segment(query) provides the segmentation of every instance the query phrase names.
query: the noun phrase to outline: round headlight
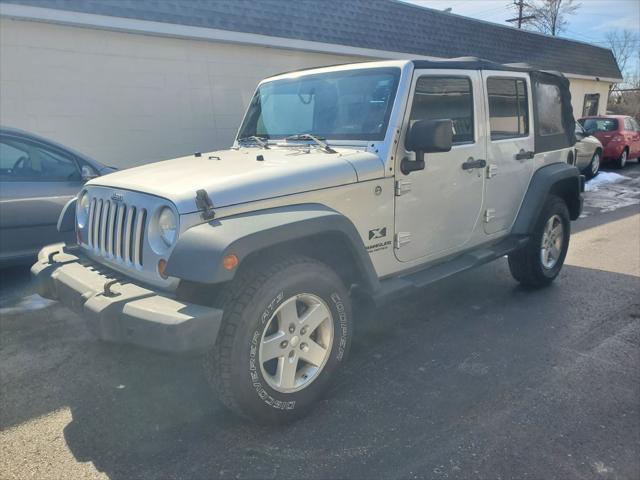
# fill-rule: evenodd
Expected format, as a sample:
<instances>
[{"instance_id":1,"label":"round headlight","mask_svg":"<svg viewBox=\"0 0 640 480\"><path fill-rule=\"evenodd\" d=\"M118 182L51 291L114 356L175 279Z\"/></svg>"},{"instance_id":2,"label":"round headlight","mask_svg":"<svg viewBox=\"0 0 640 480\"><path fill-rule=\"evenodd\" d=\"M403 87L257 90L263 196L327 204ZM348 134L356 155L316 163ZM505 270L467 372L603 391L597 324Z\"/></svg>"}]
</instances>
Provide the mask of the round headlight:
<instances>
[{"instance_id":1,"label":"round headlight","mask_svg":"<svg viewBox=\"0 0 640 480\"><path fill-rule=\"evenodd\" d=\"M175 242L177 234L177 219L175 213L168 207L164 207L160 213L158 220L158 224L160 235L163 240L167 246L171 246Z\"/></svg>"},{"instance_id":2,"label":"round headlight","mask_svg":"<svg viewBox=\"0 0 640 480\"><path fill-rule=\"evenodd\" d=\"M90 203L89 196L86 192L82 192L77 202L77 222L79 227L82 228L84 227L88 218L89 212Z\"/></svg>"}]
</instances>

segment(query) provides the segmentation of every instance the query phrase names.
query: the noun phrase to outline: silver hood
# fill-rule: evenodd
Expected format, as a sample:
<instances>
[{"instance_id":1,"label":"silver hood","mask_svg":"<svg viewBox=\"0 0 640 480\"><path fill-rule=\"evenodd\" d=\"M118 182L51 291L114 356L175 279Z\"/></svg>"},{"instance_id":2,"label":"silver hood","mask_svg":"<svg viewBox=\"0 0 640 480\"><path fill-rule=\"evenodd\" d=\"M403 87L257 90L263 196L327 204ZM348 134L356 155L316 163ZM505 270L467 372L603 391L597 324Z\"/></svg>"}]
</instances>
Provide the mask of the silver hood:
<instances>
[{"instance_id":1,"label":"silver hood","mask_svg":"<svg viewBox=\"0 0 640 480\"><path fill-rule=\"evenodd\" d=\"M197 190L203 189L207 191L215 207L221 207L353 183L384 176L384 164L377 155L360 150L339 148L337 154L330 154L311 147L309 152L289 147L281 148L275 146L269 149L245 148L237 150L226 150L203 153L199 157L192 155L115 172L92 180L87 184L141 192L165 198L174 203L181 215L198 211L195 200ZM257 160L260 155L264 160Z\"/></svg>"}]
</instances>

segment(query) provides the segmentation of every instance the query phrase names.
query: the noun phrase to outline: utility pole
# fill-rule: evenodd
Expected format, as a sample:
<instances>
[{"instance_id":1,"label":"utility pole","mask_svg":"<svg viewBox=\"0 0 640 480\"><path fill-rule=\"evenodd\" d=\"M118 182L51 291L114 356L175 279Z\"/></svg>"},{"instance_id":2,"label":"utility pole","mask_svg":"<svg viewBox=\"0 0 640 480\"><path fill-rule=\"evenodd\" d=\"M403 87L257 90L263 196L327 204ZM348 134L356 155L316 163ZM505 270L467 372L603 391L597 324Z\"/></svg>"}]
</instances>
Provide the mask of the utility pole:
<instances>
[{"instance_id":1,"label":"utility pole","mask_svg":"<svg viewBox=\"0 0 640 480\"><path fill-rule=\"evenodd\" d=\"M536 15L523 16L523 9L525 5L524 0L514 0L514 5L518 6L518 18L507 19L506 22L516 22L517 20L518 29L521 29L522 23L527 20L534 19Z\"/></svg>"}]
</instances>

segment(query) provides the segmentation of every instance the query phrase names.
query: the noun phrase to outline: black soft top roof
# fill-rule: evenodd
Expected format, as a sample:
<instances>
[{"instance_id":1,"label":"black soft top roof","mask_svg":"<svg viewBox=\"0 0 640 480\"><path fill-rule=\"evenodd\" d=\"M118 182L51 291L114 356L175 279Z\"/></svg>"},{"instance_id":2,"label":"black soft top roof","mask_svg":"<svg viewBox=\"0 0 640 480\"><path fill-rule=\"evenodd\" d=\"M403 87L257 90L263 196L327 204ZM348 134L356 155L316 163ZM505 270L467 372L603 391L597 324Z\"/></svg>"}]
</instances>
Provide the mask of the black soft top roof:
<instances>
[{"instance_id":1,"label":"black soft top roof","mask_svg":"<svg viewBox=\"0 0 640 480\"><path fill-rule=\"evenodd\" d=\"M527 72L537 72L542 71L524 63L503 64L476 57L457 57L457 58L430 60L413 60L414 67L417 69L457 69L480 70L495 70L504 71ZM543 71L546 73L562 77L564 76L562 73L554 71Z\"/></svg>"}]
</instances>

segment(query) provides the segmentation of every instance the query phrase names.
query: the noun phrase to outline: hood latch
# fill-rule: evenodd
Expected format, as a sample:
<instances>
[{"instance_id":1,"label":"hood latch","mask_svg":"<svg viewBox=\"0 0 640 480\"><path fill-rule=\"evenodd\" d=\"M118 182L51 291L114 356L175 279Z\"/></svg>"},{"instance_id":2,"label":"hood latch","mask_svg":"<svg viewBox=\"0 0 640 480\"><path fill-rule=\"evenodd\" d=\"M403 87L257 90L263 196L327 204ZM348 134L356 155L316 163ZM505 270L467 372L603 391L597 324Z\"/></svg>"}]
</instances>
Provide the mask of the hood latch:
<instances>
[{"instance_id":1,"label":"hood latch","mask_svg":"<svg viewBox=\"0 0 640 480\"><path fill-rule=\"evenodd\" d=\"M214 206L212 201L207 193L204 189L196 190L196 205L198 209L203 211L202 214L202 218L205 220L212 220L215 216Z\"/></svg>"}]
</instances>

